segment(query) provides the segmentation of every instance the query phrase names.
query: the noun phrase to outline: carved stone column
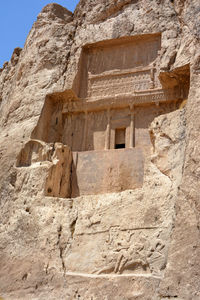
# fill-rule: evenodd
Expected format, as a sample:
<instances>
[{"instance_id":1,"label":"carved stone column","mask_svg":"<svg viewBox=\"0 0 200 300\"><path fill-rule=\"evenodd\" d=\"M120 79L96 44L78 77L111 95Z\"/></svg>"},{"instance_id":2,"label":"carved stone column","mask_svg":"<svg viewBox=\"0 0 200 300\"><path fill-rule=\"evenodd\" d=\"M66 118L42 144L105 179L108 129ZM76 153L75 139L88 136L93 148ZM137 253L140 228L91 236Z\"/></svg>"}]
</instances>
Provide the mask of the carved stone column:
<instances>
[{"instance_id":1,"label":"carved stone column","mask_svg":"<svg viewBox=\"0 0 200 300\"><path fill-rule=\"evenodd\" d=\"M107 112L107 125L106 132L105 145L105 149L110 149L110 128L111 130L110 121L110 109L108 109Z\"/></svg>"},{"instance_id":2,"label":"carved stone column","mask_svg":"<svg viewBox=\"0 0 200 300\"><path fill-rule=\"evenodd\" d=\"M129 147L131 148L135 147L135 116L134 107L132 106L130 106L131 115L130 126L130 138Z\"/></svg>"},{"instance_id":3,"label":"carved stone column","mask_svg":"<svg viewBox=\"0 0 200 300\"><path fill-rule=\"evenodd\" d=\"M150 89L154 89L155 87L155 73L154 75L155 71L154 66L150 71L150 79L151 77Z\"/></svg>"},{"instance_id":4,"label":"carved stone column","mask_svg":"<svg viewBox=\"0 0 200 300\"><path fill-rule=\"evenodd\" d=\"M82 151L86 151L87 149L87 137L88 123L88 113L89 112L85 111L85 115L84 118L85 116L84 129L84 133L83 140Z\"/></svg>"}]
</instances>

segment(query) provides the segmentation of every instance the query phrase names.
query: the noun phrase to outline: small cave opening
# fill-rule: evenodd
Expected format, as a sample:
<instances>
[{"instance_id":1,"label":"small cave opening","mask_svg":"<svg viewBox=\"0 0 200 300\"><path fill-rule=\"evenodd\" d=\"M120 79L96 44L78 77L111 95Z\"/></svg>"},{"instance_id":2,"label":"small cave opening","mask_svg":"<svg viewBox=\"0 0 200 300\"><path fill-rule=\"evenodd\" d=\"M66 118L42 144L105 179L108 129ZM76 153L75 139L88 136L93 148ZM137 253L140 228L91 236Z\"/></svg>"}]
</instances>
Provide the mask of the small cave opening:
<instances>
[{"instance_id":1,"label":"small cave opening","mask_svg":"<svg viewBox=\"0 0 200 300\"><path fill-rule=\"evenodd\" d=\"M115 149L121 149L125 148L125 144L115 144Z\"/></svg>"},{"instance_id":2,"label":"small cave opening","mask_svg":"<svg viewBox=\"0 0 200 300\"><path fill-rule=\"evenodd\" d=\"M47 189L48 194L50 194L52 191L52 189L50 188Z\"/></svg>"}]
</instances>

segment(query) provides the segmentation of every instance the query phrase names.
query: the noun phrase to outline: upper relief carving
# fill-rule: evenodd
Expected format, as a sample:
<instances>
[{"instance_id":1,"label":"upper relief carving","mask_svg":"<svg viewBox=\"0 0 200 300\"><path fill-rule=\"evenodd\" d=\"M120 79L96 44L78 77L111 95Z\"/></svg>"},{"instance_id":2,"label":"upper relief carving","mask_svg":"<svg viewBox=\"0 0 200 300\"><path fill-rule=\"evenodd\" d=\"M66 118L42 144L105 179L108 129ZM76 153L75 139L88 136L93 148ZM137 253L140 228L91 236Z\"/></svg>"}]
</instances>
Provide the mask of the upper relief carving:
<instances>
[{"instance_id":1,"label":"upper relief carving","mask_svg":"<svg viewBox=\"0 0 200 300\"><path fill-rule=\"evenodd\" d=\"M151 35L146 35L103 42L87 46L83 50L81 74L81 81L79 95L82 98L94 99L127 94L132 95L138 92L147 92L150 90L154 90L161 89L160 81L158 79L158 61L159 51L161 47L161 38L160 34L155 34Z\"/></svg>"},{"instance_id":2,"label":"upper relief carving","mask_svg":"<svg viewBox=\"0 0 200 300\"><path fill-rule=\"evenodd\" d=\"M128 70L121 72L106 73L98 75L93 75L89 72L88 81L88 97L100 97L111 96L113 93L118 95L126 93L132 93L136 91L147 90L151 89L155 87L154 77L152 77L152 73L156 70L152 67L153 68L139 69L138 70L134 69Z\"/></svg>"}]
</instances>

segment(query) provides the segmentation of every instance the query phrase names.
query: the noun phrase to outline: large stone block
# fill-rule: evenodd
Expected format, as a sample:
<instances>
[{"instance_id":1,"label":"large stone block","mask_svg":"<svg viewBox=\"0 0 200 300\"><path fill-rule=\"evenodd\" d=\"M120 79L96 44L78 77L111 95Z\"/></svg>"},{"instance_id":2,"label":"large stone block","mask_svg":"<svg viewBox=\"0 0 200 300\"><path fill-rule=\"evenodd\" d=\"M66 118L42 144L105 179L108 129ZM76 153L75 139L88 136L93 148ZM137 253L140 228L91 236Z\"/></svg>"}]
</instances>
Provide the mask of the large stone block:
<instances>
[{"instance_id":1,"label":"large stone block","mask_svg":"<svg viewBox=\"0 0 200 300\"><path fill-rule=\"evenodd\" d=\"M74 164L73 177L72 193L72 197L75 197L81 195L98 194L110 192L117 192L129 189L138 188L142 186L143 180L143 171L144 169L143 154L141 149L132 148L134 149L117 149L98 151L90 151L73 153Z\"/></svg>"}]
</instances>

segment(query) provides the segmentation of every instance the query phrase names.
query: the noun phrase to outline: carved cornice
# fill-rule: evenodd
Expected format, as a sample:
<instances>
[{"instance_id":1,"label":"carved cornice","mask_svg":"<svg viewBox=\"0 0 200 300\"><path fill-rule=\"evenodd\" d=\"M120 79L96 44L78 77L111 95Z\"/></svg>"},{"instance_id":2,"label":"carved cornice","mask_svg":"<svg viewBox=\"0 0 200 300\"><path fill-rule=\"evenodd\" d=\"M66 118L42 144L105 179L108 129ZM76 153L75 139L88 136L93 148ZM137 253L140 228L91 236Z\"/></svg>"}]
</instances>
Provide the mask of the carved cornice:
<instances>
[{"instance_id":1,"label":"carved cornice","mask_svg":"<svg viewBox=\"0 0 200 300\"><path fill-rule=\"evenodd\" d=\"M65 103L63 109L63 113L75 113L87 111L95 111L107 109L122 108L129 107L134 105L157 104L161 102L169 102L176 101L181 99L181 94L179 89L171 90L172 89L167 90L159 89L155 89L151 90L145 90L137 91L133 94L130 93L114 95L111 97L105 97L82 99L78 101L71 102Z\"/></svg>"}]
</instances>

